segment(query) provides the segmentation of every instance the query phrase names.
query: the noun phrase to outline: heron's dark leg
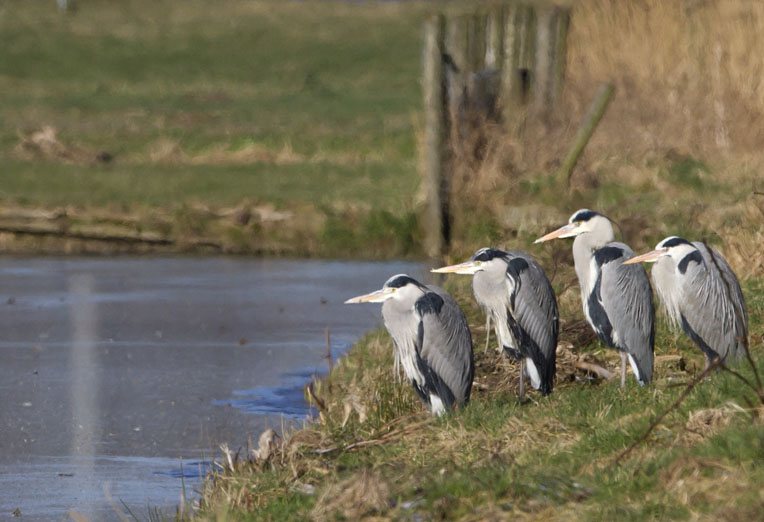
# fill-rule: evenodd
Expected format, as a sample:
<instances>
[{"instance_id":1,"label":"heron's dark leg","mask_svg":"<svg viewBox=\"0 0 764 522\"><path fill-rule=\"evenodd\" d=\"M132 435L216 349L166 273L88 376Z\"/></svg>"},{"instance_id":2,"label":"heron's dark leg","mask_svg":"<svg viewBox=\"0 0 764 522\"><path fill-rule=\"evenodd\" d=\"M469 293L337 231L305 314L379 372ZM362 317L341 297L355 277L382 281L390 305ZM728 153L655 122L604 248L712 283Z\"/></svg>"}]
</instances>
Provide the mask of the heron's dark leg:
<instances>
[{"instance_id":1,"label":"heron's dark leg","mask_svg":"<svg viewBox=\"0 0 764 522\"><path fill-rule=\"evenodd\" d=\"M489 347L490 339L490 334L491 318L490 314L486 314L486 340L484 352L487 352Z\"/></svg>"},{"instance_id":2,"label":"heron's dark leg","mask_svg":"<svg viewBox=\"0 0 764 522\"><path fill-rule=\"evenodd\" d=\"M625 386L627 362L628 356L626 352L621 351L620 354L622 362L621 369L621 385L622 389Z\"/></svg>"},{"instance_id":3,"label":"heron's dark leg","mask_svg":"<svg viewBox=\"0 0 764 522\"><path fill-rule=\"evenodd\" d=\"M520 357L520 370L519 393L519 397L523 397L524 395L524 383L525 363L524 358Z\"/></svg>"}]
</instances>

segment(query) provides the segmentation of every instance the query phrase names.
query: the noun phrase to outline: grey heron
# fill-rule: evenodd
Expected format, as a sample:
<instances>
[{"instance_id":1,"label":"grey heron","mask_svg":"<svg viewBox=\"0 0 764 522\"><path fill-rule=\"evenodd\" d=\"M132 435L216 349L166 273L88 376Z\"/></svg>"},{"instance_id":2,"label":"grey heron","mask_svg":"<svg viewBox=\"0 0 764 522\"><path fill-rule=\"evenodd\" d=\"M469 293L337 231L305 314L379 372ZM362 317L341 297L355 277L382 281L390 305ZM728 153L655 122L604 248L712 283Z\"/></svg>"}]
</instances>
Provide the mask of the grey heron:
<instances>
[{"instance_id":1,"label":"grey heron","mask_svg":"<svg viewBox=\"0 0 764 522\"><path fill-rule=\"evenodd\" d=\"M349 299L345 303L381 302L384 323L394 342L396 362L400 361L405 374L433 415L441 415L456 404L463 405L468 401L473 380L474 366L471 335L463 311L447 292L436 286L426 286L405 274L399 274L389 278L380 290Z\"/></svg>"},{"instance_id":2,"label":"grey heron","mask_svg":"<svg viewBox=\"0 0 764 522\"><path fill-rule=\"evenodd\" d=\"M520 360L520 395L523 396L523 381L526 371L530 379L532 386L546 395L552 392L555 373L556 349L559 325L557 304L554 292L542 268L530 254L520 251L506 251L490 248L479 249L467 262L431 270L436 273L452 273L473 275L472 285L475 298L486 312L488 319L493 321L499 343L505 351Z\"/></svg>"},{"instance_id":3,"label":"grey heron","mask_svg":"<svg viewBox=\"0 0 764 522\"><path fill-rule=\"evenodd\" d=\"M672 236L661 241L653 251L630 259L625 263L654 262L652 277L655 288L673 325L679 326L704 353L707 366L718 357L723 362L735 362L745 353L744 341L749 334L745 301L737 278L728 263L719 252L701 242L690 242L680 237Z\"/></svg>"},{"instance_id":4,"label":"grey heron","mask_svg":"<svg viewBox=\"0 0 764 522\"><path fill-rule=\"evenodd\" d=\"M536 240L537 243L557 238L575 237L573 251L575 269L580 285L582 304L586 318L603 344L618 350L621 356L621 386L625 385L626 365L627 359L640 385L644 385L651 380L653 372L654 344L654 311L651 287L645 270L635 265L625 265L624 261L634 256L634 252L625 244L614 241L614 234L611 221L603 215L588 209L580 209L571 216L568 224Z\"/></svg>"}]
</instances>

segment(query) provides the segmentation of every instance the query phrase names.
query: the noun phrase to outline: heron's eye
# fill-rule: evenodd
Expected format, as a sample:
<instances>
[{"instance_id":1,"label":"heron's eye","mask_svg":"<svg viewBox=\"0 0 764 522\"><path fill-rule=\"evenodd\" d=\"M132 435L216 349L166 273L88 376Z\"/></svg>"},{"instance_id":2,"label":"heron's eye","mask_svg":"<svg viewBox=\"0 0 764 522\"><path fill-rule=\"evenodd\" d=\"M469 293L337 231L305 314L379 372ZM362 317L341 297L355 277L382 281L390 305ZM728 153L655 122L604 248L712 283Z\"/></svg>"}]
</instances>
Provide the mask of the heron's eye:
<instances>
[{"instance_id":1,"label":"heron's eye","mask_svg":"<svg viewBox=\"0 0 764 522\"><path fill-rule=\"evenodd\" d=\"M479 266L483 264L483 261L479 260L478 259L477 264Z\"/></svg>"}]
</instances>

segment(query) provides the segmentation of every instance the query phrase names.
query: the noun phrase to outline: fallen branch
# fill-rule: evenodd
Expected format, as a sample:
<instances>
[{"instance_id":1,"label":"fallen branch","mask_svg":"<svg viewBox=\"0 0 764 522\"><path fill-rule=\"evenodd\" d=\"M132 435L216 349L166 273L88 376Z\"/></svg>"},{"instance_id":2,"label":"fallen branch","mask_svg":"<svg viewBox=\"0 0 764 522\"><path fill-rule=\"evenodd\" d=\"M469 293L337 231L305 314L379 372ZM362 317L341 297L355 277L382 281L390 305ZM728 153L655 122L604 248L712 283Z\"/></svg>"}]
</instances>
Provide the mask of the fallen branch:
<instances>
[{"instance_id":1,"label":"fallen branch","mask_svg":"<svg viewBox=\"0 0 764 522\"><path fill-rule=\"evenodd\" d=\"M680 361L683 359L683 355L676 355L669 354L665 355L654 356L654 363L663 363L667 362Z\"/></svg>"},{"instance_id":2,"label":"fallen branch","mask_svg":"<svg viewBox=\"0 0 764 522\"><path fill-rule=\"evenodd\" d=\"M574 367L588 371L594 373L604 379L609 380L615 378L615 374L601 366L596 364L583 361L575 361L573 364Z\"/></svg>"},{"instance_id":3,"label":"fallen branch","mask_svg":"<svg viewBox=\"0 0 764 522\"><path fill-rule=\"evenodd\" d=\"M72 231L59 228L28 227L18 226L0 225L0 233L4 232L8 233L37 236L42 236L59 237L69 239L88 240L92 240L133 244L164 245L171 245L175 243L172 239L140 236L105 234Z\"/></svg>"},{"instance_id":4,"label":"fallen branch","mask_svg":"<svg viewBox=\"0 0 764 522\"><path fill-rule=\"evenodd\" d=\"M193 247L200 248L212 248L218 250L223 248L221 244L207 239L199 239L179 240L141 235L113 234L79 231L58 227L48 227L12 225L0 225L0 233L9 233L17 235L27 235L41 237L52 237L88 241L96 241L136 245Z\"/></svg>"}]
</instances>

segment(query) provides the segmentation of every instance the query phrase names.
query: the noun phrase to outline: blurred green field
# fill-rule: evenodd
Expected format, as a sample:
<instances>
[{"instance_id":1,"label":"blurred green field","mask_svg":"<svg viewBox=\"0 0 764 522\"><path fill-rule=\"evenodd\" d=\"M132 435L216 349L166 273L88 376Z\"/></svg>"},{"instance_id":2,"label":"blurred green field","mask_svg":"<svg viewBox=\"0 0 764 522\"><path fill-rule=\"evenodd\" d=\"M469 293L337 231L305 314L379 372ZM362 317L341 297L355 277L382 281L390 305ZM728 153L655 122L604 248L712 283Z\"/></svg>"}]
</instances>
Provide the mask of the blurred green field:
<instances>
[{"instance_id":1,"label":"blurred green field","mask_svg":"<svg viewBox=\"0 0 764 522\"><path fill-rule=\"evenodd\" d=\"M0 187L0 203L89 206L178 205L193 201L231 206L244 198L286 205L294 202L341 206L349 202L399 212L409 208L416 185L414 122L419 99L419 21L415 11L396 4L292 3L224 0L216 3L133 0L124 2L77 2L75 11L61 15L53 2L8 1L0 5L0 37L4 43L0 59L0 158L4 171ZM30 143L29 137L46 126L52 127L57 144L50 151ZM114 159L105 163L95 157L106 152Z\"/></svg>"}]
</instances>

